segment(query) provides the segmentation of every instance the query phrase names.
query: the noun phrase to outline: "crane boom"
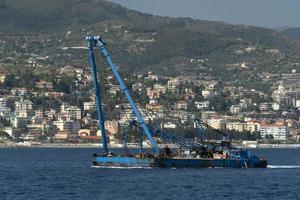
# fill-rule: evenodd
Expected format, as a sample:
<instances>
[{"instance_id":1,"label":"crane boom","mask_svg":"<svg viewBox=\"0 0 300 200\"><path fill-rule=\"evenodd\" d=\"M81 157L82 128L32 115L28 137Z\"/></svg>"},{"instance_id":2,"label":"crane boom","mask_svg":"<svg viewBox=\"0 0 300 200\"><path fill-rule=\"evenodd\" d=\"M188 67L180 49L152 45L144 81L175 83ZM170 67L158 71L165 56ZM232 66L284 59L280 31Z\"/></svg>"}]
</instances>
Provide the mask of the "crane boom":
<instances>
[{"instance_id":1,"label":"crane boom","mask_svg":"<svg viewBox=\"0 0 300 200\"><path fill-rule=\"evenodd\" d=\"M158 154L159 152L156 142L155 142L149 129L145 123L143 118L139 110L135 104L124 82L114 64L106 48L106 45L104 41L101 36L89 36L85 38L89 42L90 49L96 47L97 47L100 52L103 56L107 63L109 65L121 88L121 89L127 98L134 113L137 118L139 124L143 129L146 135L149 140L153 150L155 154ZM97 80L93 80L97 82L99 81ZM100 98L101 97L97 98L100 99Z\"/></svg>"},{"instance_id":2,"label":"crane boom","mask_svg":"<svg viewBox=\"0 0 300 200\"><path fill-rule=\"evenodd\" d=\"M105 120L103 114L101 96L100 87L99 87L97 71L95 60L94 51L94 46L93 44L89 42L89 49L91 68L92 68L93 80L94 88L96 96L96 104L97 112L99 123L100 128L101 132L101 136L103 148L104 153L108 153L108 150L106 136L106 132L104 122Z\"/></svg>"}]
</instances>

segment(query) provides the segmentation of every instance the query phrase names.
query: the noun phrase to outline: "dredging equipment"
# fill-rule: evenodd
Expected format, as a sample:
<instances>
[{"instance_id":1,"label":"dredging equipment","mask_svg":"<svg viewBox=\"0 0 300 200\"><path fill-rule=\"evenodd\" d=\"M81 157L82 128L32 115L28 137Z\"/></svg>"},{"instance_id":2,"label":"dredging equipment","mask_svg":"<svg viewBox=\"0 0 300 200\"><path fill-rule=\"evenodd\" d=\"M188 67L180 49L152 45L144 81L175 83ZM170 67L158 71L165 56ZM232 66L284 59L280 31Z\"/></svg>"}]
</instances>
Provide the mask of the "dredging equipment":
<instances>
[{"instance_id":1,"label":"dredging equipment","mask_svg":"<svg viewBox=\"0 0 300 200\"><path fill-rule=\"evenodd\" d=\"M96 97L96 104L103 149L102 154L93 154L93 163L95 166L114 167L147 167L170 168L213 168L217 167L228 168L267 168L267 160L259 158L259 157L247 150L233 147L230 141L224 140L217 142L211 142L203 139L202 131L208 127L198 119L195 119L196 126L200 136L200 140L189 139L177 136L167 131L158 129L150 125L146 124L138 108L132 98L125 84L113 62L106 48L106 44L101 36L87 36L86 39L88 43L90 63L92 69L94 90ZM125 153L121 154L112 153L108 149L106 133L104 123L105 121L102 106L101 91L99 85L94 49L98 49L101 54L107 63L118 82L124 95L125 95L137 120L130 120L130 125L136 127L145 134L152 148L152 153L138 153L133 155ZM175 144L178 148L172 150L167 146L160 151L154 137L156 137L167 143Z\"/></svg>"}]
</instances>

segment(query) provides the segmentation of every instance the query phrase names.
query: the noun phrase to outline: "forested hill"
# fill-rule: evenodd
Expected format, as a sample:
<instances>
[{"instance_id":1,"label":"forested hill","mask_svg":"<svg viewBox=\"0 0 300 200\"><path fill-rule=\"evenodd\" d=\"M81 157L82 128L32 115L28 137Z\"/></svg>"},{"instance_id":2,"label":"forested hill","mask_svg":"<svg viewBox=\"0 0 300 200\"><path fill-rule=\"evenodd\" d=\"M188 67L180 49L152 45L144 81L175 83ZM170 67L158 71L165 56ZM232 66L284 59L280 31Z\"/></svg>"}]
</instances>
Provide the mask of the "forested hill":
<instances>
[{"instance_id":1,"label":"forested hill","mask_svg":"<svg viewBox=\"0 0 300 200\"><path fill-rule=\"evenodd\" d=\"M151 70L170 75L179 74L203 74L216 76L222 79L230 79L226 74L230 73L236 79L242 79L250 74L261 72L279 72L290 71L294 66L290 64L299 60L299 43L275 31L269 29L242 25L232 25L219 22L214 22L181 18L159 17L130 10L114 3L98 0L0 0L0 40L5 42L0 43L0 50L1 62L7 62L6 57L17 57L25 60L33 53L43 56L48 56L48 64L55 66L70 64L85 66L88 62L85 51L68 49L66 47L86 45L84 37L90 34L102 34L106 40L115 61L127 70L134 71Z\"/></svg>"},{"instance_id":2,"label":"forested hill","mask_svg":"<svg viewBox=\"0 0 300 200\"><path fill-rule=\"evenodd\" d=\"M298 28L289 28L282 31L281 33L287 36L288 37L293 38L300 41L300 27L296 27Z\"/></svg>"}]
</instances>

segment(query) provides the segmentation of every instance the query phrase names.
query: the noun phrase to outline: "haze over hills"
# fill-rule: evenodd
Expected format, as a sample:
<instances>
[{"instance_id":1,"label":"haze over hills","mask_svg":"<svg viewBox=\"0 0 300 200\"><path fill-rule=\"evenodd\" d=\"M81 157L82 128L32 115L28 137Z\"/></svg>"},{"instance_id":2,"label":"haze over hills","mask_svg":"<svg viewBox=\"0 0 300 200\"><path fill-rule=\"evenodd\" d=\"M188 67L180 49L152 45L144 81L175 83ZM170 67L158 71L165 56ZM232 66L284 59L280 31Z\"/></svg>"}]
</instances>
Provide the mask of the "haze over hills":
<instances>
[{"instance_id":1,"label":"haze over hills","mask_svg":"<svg viewBox=\"0 0 300 200\"><path fill-rule=\"evenodd\" d=\"M108 45L114 60L125 69L131 71L144 71L151 70L169 75L185 74L214 76L221 80L243 80L262 72L289 72L293 68L299 69L298 63L300 55L299 43L271 29L198 20L194 20L186 18L178 18L160 17L133 11L116 4L99 0L54 0L50 1L44 0L2 0L0 4L0 40L5 42L0 43L1 53L1 62L7 63L22 64L22 58L24 62L34 53L40 56L47 56L47 64L57 67L66 64L72 64L86 66L88 62L86 50L73 50L64 47L85 46L84 36L91 34L102 34ZM17 62L6 57L19 58ZM233 76L227 76L228 72Z\"/></svg>"}]
</instances>

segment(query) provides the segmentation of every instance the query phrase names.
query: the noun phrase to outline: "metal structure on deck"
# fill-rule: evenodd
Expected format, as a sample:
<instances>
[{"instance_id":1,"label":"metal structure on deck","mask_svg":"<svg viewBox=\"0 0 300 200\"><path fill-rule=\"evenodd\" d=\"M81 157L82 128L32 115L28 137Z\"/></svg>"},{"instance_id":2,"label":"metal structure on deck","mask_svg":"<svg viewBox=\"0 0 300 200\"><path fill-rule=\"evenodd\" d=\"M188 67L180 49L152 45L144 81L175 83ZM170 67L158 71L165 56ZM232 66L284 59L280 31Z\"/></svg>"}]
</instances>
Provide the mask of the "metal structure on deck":
<instances>
[{"instance_id":1,"label":"metal structure on deck","mask_svg":"<svg viewBox=\"0 0 300 200\"><path fill-rule=\"evenodd\" d=\"M231 134L226 133L220 130L216 129L212 127L208 124L202 121L198 118L194 118L195 128L196 126L197 133L202 143L205 140L210 139L206 136L209 134L214 134L215 136L214 140L215 139L217 139L219 137L223 138L222 139L222 140L226 140L231 141L232 139L232 138Z\"/></svg>"}]
</instances>

